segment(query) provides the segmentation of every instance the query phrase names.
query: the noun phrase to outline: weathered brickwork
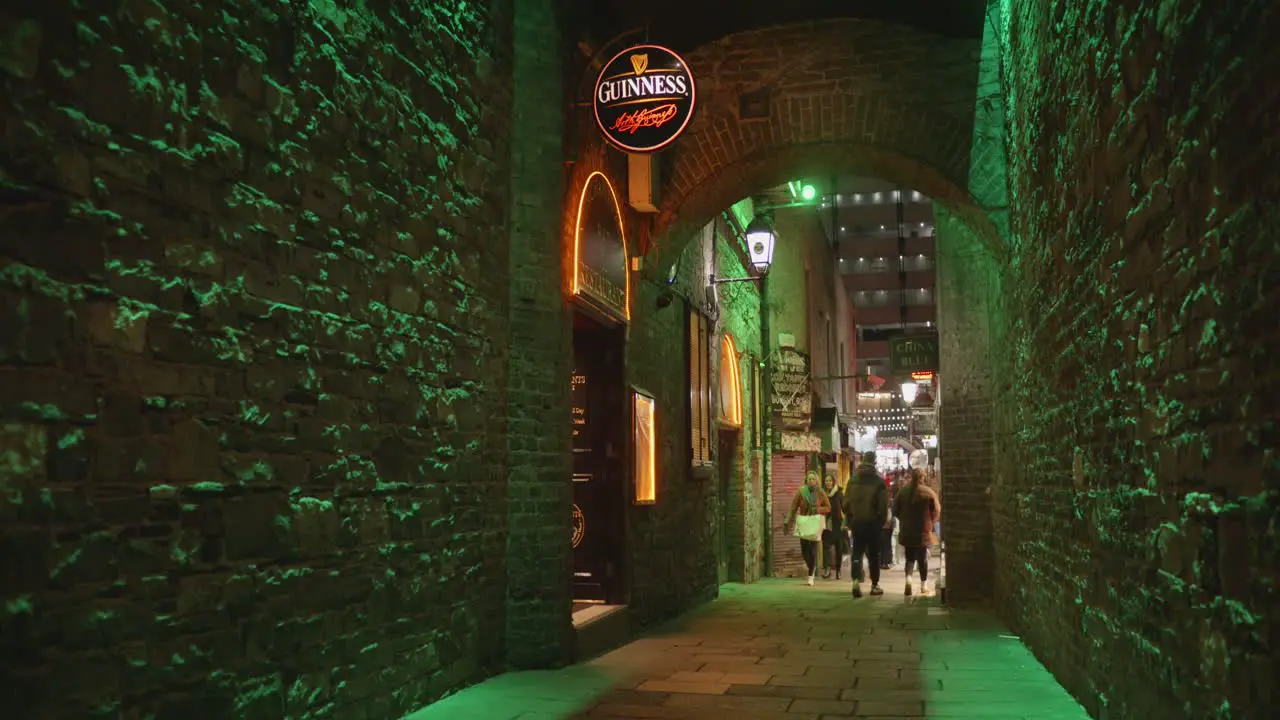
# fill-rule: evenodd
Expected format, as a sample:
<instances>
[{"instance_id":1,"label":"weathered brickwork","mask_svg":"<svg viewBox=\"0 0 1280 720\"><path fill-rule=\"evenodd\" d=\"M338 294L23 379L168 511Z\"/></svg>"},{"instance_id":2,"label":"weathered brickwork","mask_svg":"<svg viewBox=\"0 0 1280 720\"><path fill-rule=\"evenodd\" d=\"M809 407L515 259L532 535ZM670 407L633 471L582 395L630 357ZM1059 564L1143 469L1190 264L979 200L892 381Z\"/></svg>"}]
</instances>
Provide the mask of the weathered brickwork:
<instances>
[{"instance_id":1,"label":"weathered brickwork","mask_svg":"<svg viewBox=\"0 0 1280 720\"><path fill-rule=\"evenodd\" d=\"M657 298L669 289L647 281L633 286L637 296L627 346L627 381L652 393L657 401L658 477L656 504L630 508L627 546L631 563L631 615L641 625L656 623L713 597L717 594L716 522L718 490L713 471L694 476L690 465L689 396L687 355L681 339L688 336L687 315L679 299L664 308L657 308Z\"/></svg>"},{"instance_id":2,"label":"weathered brickwork","mask_svg":"<svg viewBox=\"0 0 1280 720\"><path fill-rule=\"evenodd\" d=\"M1280 545L1275 520L1280 503L1276 423L1280 407L1275 260L1280 254L1280 197L1274 127L1280 103L1270 69L1280 67L1280 6L1267 1L1216 5L1191 1L1074 3L1014 0L1003 23L1010 146L1013 263L1006 270L1008 339L998 369L1009 389L999 403L1011 416L998 422L1017 434L1000 440L993 505L999 606L1051 670L1098 717L1270 718L1280 703L1275 684Z\"/></svg>"},{"instance_id":3,"label":"weathered brickwork","mask_svg":"<svg viewBox=\"0 0 1280 720\"><path fill-rule=\"evenodd\" d=\"M656 232L673 229L662 253L678 253L680 242L716 212L753 193L804 175L840 171L891 179L940 200L971 206L966 190L969 170L978 46L975 40L939 38L907 27L864 20L848 19L780 26L732 35L688 53L685 58L698 75L699 111L680 142L665 156L663 210ZM739 115L741 94L766 91L770 100L768 117L746 120Z\"/></svg>"},{"instance_id":4,"label":"weathered brickwork","mask_svg":"<svg viewBox=\"0 0 1280 720\"><path fill-rule=\"evenodd\" d=\"M486 4L397 3L394 10L347 10L345 3L268 3L228 0L199 3L115 3L109 11L55 0L4 6L0 109L0 453L0 628L6 713L16 717L394 717L503 664L505 537L508 156L511 18Z\"/></svg>"},{"instance_id":5,"label":"weathered brickwork","mask_svg":"<svg viewBox=\"0 0 1280 720\"><path fill-rule=\"evenodd\" d=\"M728 580L738 582L750 582L760 578L763 563L764 504L759 472L759 458L767 457L765 450L756 444L755 418L752 412L756 399L751 382L752 374L761 362L760 296L757 283L727 283L717 286L717 323L720 336L726 333L733 338L739 357L737 370L741 383L743 423L741 429L727 431L734 451L728 456L716 455L717 473L724 462L729 465L728 497L719 498L719 502L728 504L727 512L723 513L728 525ZM741 247L742 243L728 232L727 223L718 223L721 231L716 237L717 275L728 278L746 277L750 274L730 245ZM712 367L718 382L723 371L718 344L713 350ZM714 401L718 409L722 400L717 392Z\"/></svg>"},{"instance_id":6,"label":"weathered brickwork","mask_svg":"<svg viewBox=\"0 0 1280 720\"><path fill-rule=\"evenodd\" d=\"M631 618L640 627L670 618L717 595L717 536L720 500L714 467L695 476L690 466L689 385L686 349L688 332L685 299L705 304L707 277L710 272L708 245L695 240L687 243L687 257L681 257L675 282L655 281L633 273L631 319L626 335L625 382L653 394L657 402L657 501L651 505L628 505L625 566ZM567 186L566 201L575 203L589 174L604 171L620 194L628 246L633 253L643 250L648 219L625 204L627 168L625 155L604 146L589 116L575 116L573 163ZM564 267L571 267L574 213L564 213ZM718 363L718 337L713 340L712 361ZM672 293L673 301L660 307L659 298ZM564 497L564 517L568 519L571 501ZM630 471L626 473L628 499L632 491ZM563 384L564 402L568 403L570 386ZM571 474L564 474L565 489ZM549 346L547 336L539 341Z\"/></svg>"},{"instance_id":7,"label":"weathered brickwork","mask_svg":"<svg viewBox=\"0 0 1280 720\"><path fill-rule=\"evenodd\" d=\"M507 567L507 661L513 667L545 667L567 662L572 645L571 606L571 542L572 468L570 415L571 325L565 286L555 279L568 276L562 244L566 232L561 218L571 218L576 195L564 193L563 146L564 65L555 0L518 0L514 25L513 112L516 119L510 130L512 181L511 241L509 267L511 282L509 348L509 421L507 441L509 456ZM567 420L561 426L547 420L556 416Z\"/></svg>"},{"instance_id":8,"label":"weathered brickwork","mask_svg":"<svg viewBox=\"0 0 1280 720\"><path fill-rule=\"evenodd\" d=\"M995 468L996 445L993 422L993 408L999 376L991 357L1000 316L996 312L1001 295L1000 268L986 243L977 237L967 222L935 203L934 212L937 243L937 297L940 356L938 409L942 504L947 566L946 595L948 604L985 604L991 600L994 580L993 547L990 494Z\"/></svg>"}]
</instances>

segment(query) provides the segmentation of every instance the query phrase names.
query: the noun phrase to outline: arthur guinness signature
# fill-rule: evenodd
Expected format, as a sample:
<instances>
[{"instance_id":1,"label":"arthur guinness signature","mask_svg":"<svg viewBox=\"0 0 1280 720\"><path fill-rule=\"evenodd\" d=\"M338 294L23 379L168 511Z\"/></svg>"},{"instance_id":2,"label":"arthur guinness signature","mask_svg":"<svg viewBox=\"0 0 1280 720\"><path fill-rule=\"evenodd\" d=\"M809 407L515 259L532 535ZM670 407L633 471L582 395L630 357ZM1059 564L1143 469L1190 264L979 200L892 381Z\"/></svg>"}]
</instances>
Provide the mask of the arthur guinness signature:
<instances>
[{"instance_id":1,"label":"arthur guinness signature","mask_svg":"<svg viewBox=\"0 0 1280 720\"><path fill-rule=\"evenodd\" d=\"M633 134L639 129L647 127L660 127L675 117L678 111L674 104L666 104L654 108L625 113L619 116L612 127L619 132Z\"/></svg>"}]
</instances>

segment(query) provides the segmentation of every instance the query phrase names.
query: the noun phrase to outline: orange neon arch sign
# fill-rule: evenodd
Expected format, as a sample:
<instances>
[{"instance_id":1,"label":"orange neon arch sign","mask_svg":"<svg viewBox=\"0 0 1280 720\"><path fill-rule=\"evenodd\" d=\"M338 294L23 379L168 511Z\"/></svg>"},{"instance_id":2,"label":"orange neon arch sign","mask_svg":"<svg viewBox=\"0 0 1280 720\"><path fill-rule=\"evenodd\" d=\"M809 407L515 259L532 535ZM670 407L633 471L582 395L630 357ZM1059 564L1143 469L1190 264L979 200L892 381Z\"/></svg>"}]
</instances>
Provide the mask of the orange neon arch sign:
<instances>
[{"instance_id":1,"label":"orange neon arch sign","mask_svg":"<svg viewBox=\"0 0 1280 720\"><path fill-rule=\"evenodd\" d=\"M623 255L622 262L624 280L623 296L620 310L625 321L630 321L630 279L629 254L621 208L617 194L607 176L602 171L593 171L587 178L584 184L578 201L575 222L573 250L572 294L579 298L596 300L595 304L609 304L601 298L595 298L584 280L583 273L584 265L582 261L583 215L587 200L594 181L603 183L611 198Z\"/></svg>"},{"instance_id":2,"label":"orange neon arch sign","mask_svg":"<svg viewBox=\"0 0 1280 720\"><path fill-rule=\"evenodd\" d=\"M732 336L726 333L722 337L720 367L721 422L734 427L741 427L743 423L742 394L738 352Z\"/></svg>"}]
</instances>

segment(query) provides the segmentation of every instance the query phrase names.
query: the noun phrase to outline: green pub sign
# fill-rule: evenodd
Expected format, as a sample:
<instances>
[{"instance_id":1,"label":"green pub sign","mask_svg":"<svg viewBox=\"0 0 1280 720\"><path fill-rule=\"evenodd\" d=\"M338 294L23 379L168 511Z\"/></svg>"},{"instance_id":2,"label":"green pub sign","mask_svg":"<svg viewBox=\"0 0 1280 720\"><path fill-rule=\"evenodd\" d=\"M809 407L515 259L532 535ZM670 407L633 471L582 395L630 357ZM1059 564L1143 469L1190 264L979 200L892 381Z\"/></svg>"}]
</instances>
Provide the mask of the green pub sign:
<instances>
[{"instance_id":1,"label":"green pub sign","mask_svg":"<svg viewBox=\"0 0 1280 720\"><path fill-rule=\"evenodd\" d=\"M892 374L908 374L914 372L937 372L939 368L939 340L936 334L930 335L914 335L891 338L889 342L890 356L890 370Z\"/></svg>"}]
</instances>

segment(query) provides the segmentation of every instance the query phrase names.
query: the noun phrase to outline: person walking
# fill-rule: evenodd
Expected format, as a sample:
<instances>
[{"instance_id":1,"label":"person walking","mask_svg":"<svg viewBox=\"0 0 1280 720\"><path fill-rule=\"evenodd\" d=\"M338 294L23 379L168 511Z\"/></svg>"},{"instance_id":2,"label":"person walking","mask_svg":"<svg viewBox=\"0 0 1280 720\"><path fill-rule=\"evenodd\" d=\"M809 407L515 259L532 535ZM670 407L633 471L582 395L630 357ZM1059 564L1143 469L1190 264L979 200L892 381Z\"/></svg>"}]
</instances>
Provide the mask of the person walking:
<instances>
[{"instance_id":1,"label":"person walking","mask_svg":"<svg viewBox=\"0 0 1280 720\"><path fill-rule=\"evenodd\" d=\"M862 454L859 464L845 491L843 512L845 521L852 533L851 575L853 579L852 596L856 598L862 597L863 561L865 556L871 582L870 595L882 595L884 591L880 587L880 548L881 534L889 518L888 496L884 481L876 471L876 457L874 451Z\"/></svg>"},{"instance_id":2,"label":"person walking","mask_svg":"<svg viewBox=\"0 0 1280 720\"><path fill-rule=\"evenodd\" d=\"M827 474L824 479L823 488L829 500L831 510L828 516L827 528L822 532L823 558L823 579L831 579L833 569L836 581L840 579L842 562L848 540L848 534L844 527L842 506L843 494L833 474Z\"/></svg>"},{"instance_id":3,"label":"person walking","mask_svg":"<svg viewBox=\"0 0 1280 720\"><path fill-rule=\"evenodd\" d=\"M890 569L893 563L894 548L893 541L896 519L890 517L889 524L881 531L881 538L879 558L881 569ZM885 477L888 501L891 508L902 478L899 473L894 473Z\"/></svg>"},{"instance_id":4,"label":"person walking","mask_svg":"<svg viewBox=\"0 0 1280 720\"><path fill-rule=\"evenodd\" d=\"M811 471L806 474L805 485L798 491L793 499L784 530L792 532L800 539L801 549L807 571L807 585L814 586L818 550L826 518L831 510L829 499L819 486L818 473Z\"/></svg>"},{"instance_id":5,"label":"person walking","mask_svg":"<svg viewBox=\"0 0 1280 720\"><path fill-rule=\"evenodd\" d=\"M895 500L893 511L899 522L899 542L904 548L906 581L903 595L912 596L912 575L913 565L918 566L922 595L928 595L928 569L929 549L936 541L934 534L935 523L939 520L941 509L939 497L928 485L919 469L912 469L909 474L907 484L901 488Z\"/></svg>"}]
</instances>

